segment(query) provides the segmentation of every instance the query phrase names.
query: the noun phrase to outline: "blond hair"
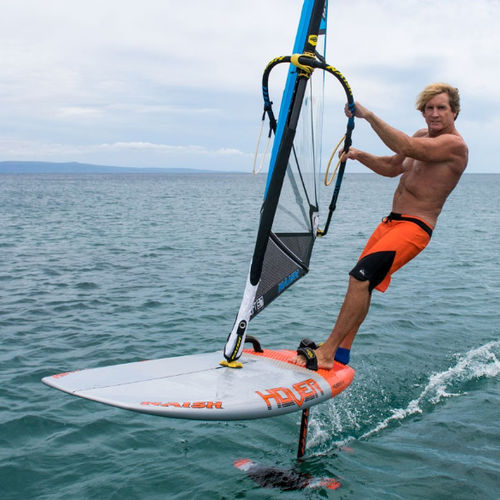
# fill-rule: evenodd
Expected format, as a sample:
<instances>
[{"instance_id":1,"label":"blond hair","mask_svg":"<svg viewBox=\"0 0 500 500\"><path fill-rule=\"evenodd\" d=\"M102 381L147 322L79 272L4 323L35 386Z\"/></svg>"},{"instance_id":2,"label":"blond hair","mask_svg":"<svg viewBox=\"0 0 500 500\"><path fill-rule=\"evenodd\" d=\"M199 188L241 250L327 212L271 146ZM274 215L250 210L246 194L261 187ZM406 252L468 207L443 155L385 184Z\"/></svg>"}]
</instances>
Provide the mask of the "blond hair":
<instances>
[{"instance_id":1,"label":"blond hair","mask_svg":"<svg viewBox=\"0 0 500 500\"><path fill-rule=\"evenodd\" d=\"M455 120L460 111L460 98L458 89L446 83L437 82L427 85L422 92L418 95L415 108L423 113L426 105L428 101L437 95L443 93L447 93L449 97L449 102L452 112L456 113Z\"/></svg>"}]
</instances>

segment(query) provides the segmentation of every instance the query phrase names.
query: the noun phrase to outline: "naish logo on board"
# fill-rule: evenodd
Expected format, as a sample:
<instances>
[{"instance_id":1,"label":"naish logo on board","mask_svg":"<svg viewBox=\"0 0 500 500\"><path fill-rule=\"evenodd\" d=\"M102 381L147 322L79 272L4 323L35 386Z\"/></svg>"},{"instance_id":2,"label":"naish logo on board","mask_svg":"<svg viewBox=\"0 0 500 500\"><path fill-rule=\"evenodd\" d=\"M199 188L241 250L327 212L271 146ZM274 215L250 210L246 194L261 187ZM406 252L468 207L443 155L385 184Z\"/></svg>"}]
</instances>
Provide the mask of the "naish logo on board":
<instances>
[{"instance_id":1,"label":"naish logo on board","mask_svg":"<svg viewBox=\"0 0 500 500\"><path fill-rule=\"evenodd\" d=\"M297 269L278 284L278 293L280 293L286 288L289 286L300 277L300 274L298 269Z\"/></svg>"},{"instance_id":2,"label":"naish logo on board","mask_svg":"<svg viewBox=\"0 0 500 500\"><path fill-rule=\"evenodd\" d=\"M269 410L271 410L273 405L272 402L274 401L277 408L280 408L295 405L300 407L306 402L317 398L324 393L319 384L313 379L308 379L301 382L294 384L291 388L283 387L268 389L263 393L259 391L255 391L259 396L263 398L267 405Z\"/></svg>"},{"instance_id":3,"label":"naish logo on board","mask_svg":"<svg viewBox=\"0 0 500 500\"><path fill-rule=\"evenodd\" d=\"M222 402L220 401L212 401L190 402L185 402L181 403L177 402L157 402L145 401L140 404L144 406L170 407L176 408L209 409L223 409Z\"/></svg>"}]
</instances>

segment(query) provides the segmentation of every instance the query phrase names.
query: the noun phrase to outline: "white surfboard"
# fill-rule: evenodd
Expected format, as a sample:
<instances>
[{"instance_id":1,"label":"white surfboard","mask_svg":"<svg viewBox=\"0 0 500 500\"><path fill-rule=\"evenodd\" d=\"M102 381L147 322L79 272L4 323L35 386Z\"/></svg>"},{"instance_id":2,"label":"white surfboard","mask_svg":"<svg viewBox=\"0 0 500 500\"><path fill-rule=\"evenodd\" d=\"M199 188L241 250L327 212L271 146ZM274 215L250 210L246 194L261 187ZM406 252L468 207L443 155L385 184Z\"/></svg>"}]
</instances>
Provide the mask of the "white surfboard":
<instances>
[{"instance_id":1,"label":"white surfboard","mask_svg":"<svg viewBox=\"0 0 500 500\"><path fill-rule=\"evenodd\" d=\"M268 350L258 353L251 349L245 349L240 359L244 367L237 369L220 366L223 355L222 351L217 352L151 360L68 372L46 377L42 380L45 384L73 395L125 409L168 417L205 420L235 420L271 417L305 409L328 399L343 391L351 382L355 373L351 367L335 362L333 369L312 371L287 362L296 354L293 350Z\"/></svg>"}]
</instances>

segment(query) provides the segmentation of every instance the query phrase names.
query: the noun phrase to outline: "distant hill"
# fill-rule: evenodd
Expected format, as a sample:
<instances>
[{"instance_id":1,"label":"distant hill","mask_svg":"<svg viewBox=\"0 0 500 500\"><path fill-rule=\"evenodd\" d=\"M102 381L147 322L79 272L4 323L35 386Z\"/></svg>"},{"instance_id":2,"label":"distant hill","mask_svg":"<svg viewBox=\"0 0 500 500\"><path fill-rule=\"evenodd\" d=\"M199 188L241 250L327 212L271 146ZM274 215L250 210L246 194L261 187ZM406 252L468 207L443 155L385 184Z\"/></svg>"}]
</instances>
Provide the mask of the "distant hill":
<instances>
[{"instance_id":1,"label":"distant hill","mask_svg":"<svg viewBox=\"0 0 500 500\"><path fill-rule=\"evenodd\" d=\"M123 167L94 165L75 162L60 163L21 161L5 161L0 163L0 174L19 174L23 173L38 174L89 174L112 173L216 173L215 171L180 168L145 168Z\"/></svg>"}]
</instances>

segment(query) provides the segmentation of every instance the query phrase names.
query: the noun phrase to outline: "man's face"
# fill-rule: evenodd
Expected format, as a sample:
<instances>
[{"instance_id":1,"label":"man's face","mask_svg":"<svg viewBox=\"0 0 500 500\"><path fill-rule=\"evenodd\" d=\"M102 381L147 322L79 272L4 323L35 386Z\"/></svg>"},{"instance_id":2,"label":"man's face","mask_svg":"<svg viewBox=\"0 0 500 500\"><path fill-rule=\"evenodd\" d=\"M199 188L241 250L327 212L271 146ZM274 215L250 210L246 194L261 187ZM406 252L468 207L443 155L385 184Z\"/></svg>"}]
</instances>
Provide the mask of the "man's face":
<instances>
[{"instance_id":1,"label":"man's face","mask_svg":"<svg viewBox=\"0 0 500 500\"><path fill-rule=\"evenodd\" d=\"M429 131L431 135L446 132L448 128L452 128L456 115L451 109L449 102L449 98L448 94L444 92L433 97L426 104L423 113L424 118L428 126Z\"/></svg>"}]
</instances>

